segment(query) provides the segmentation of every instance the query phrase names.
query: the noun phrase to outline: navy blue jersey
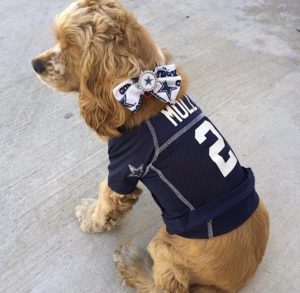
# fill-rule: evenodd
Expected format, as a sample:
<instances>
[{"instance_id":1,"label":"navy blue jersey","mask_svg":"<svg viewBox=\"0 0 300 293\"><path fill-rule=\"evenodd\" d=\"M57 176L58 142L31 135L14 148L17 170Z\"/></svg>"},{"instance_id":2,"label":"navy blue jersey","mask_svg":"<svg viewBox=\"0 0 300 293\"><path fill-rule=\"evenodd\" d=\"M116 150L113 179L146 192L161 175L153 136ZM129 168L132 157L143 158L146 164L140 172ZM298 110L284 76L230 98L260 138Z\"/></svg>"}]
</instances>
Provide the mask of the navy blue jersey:
<instances>
[{"instance_id":1,"label":"navy blue jersey","mask_svg":"<svg viewBox=\"0 0 300 293\"><path fill-rule=\"evenodd\" d=\"M121 194L128 194L134 191L140 179L151 192L154 199L162 211L162 215L168 232L190 238L208 238L226 233L236 228L246 221L257 208L259 200L254 187L254 177L251 169L242 168L235 155L221 134L189 97L185 96L182 100L178 101L173 105L168 105L157 115L138 126L128 130L124 130L120 137L109 139L109 168L108 185L115 191Z\"/></svg>"}]
</instances>

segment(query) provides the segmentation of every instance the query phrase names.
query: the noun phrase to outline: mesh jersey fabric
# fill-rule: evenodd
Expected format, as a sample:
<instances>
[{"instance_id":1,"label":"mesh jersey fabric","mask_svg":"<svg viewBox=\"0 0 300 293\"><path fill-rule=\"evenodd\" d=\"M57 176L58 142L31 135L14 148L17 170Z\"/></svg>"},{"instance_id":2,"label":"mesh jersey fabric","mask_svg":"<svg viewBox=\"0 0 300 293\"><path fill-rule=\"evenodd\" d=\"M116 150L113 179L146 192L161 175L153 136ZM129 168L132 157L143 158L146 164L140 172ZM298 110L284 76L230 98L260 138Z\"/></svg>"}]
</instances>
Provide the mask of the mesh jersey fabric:
<instances>
[{"instance_id":1,"label":"mesh jersey fabric","mask_svg":"<svg viewBox=\"0 0 300 293\"><path fill-rule=\"evenodd\" d=\"M254 176L251 170L242 167L225 139L201 110L187 95L174 105L169 105L157 115L138 126L128 130L123 130L121 136L109 140L109 166L108 185L115 191L121 194L128 194L134 191L140 179L150 191L154 199L162 211L162 214L168 233L190 238L208 238L226 233L236 228L246 221L257 208L259 200L254 187Z\"/></svg>"}]
</instances>

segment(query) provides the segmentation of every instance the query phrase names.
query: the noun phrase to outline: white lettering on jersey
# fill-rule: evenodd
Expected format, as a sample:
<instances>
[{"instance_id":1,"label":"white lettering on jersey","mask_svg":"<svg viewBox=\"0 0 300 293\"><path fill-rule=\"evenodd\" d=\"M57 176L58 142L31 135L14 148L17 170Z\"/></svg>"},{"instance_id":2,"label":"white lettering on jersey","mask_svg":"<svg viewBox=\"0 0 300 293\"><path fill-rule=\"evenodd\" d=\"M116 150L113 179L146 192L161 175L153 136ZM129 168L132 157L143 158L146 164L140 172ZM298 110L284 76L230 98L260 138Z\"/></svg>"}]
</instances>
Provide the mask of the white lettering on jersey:
<instances>
[{"instance_id":1,"label":"white lettering on jersey","mask_svg":"<svg viewBox=\"0 0 300 293\"><path fill-rule=\"evenodd\" d=\"M183 105L178 102L176 104L172 105L172 108L179 114L182 119L186 119L189 115L189 113ZM181 110L179 108L180 106Z\"/></svg>"},{"instance_id":2,"label":"white lettering on jersey","mask_svg":"<svg viewBox=\"0 0 300 293\"><path fill-rule=\"evenodd\" d=\"M206 120L196 129L195 133L195 137L197 141L201 144L207 139L206 134L210 131L217 137L217 141L209 148L209 155L211 159L212 159L219 169L224 177L228 177L227 176L234 168L237 163L237 159L231 150L229 152L229 158L226 162L223 158L219 153L224 149L225 145L225 143L222 137L212 124L208 121Z\"/></svg>"},{"instance_id":3,"label":"white lettering on jersey","mask_svg":"<svg viewBox=\"0 0 300 293\"><path fill-rule=\"evenodd\" d=\"M178 126L178 122L179 123L186 119L193 113L198 109L197 107L192 105L187 96L186 98L187 100L189 105L188 105L182 100L177 101L174 105L169 106L168 104L165 109L160 112L165 115L168 119L175 127Z\"/></svg>"},{"instance_id":4,"label":"white lettering on jersey","mask_svg":"<svg viewBox=\"0 0 300 293\"><path fill-rule=\"evenodd\" d=\"M180 118L180 116L170 107L172 106L167 105L165 109L160 112L165 115L172 124L176 127L179 124L173 119L174 117L180 122L184 121Z\"/></svg>"},{"instance_id":5,"label":"white lettering on jersey","mask_svg":"<svg viewBox=\"0 0 300 293\"><path fill-rule=\"evenodd\" d=\"M180 101L185 107L189 112L191 114L195 112L198 108L192 104L189 98L187 96L186 98L190 106L190 108L183 102L185 101Z\"/></svg>"}]
</instances>

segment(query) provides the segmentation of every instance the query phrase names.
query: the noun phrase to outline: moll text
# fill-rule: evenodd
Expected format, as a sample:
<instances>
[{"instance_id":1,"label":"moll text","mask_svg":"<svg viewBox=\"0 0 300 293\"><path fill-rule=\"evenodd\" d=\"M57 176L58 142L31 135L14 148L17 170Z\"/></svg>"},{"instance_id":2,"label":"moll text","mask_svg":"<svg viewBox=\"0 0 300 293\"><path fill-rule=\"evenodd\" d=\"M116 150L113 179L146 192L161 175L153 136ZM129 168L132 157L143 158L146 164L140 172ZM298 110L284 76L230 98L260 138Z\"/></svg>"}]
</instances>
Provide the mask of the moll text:
<instances>
[{"instance_id":1,"label":"moll text","mask_svg":"<svg viewBox=\"0 0 300 293\"><path fill-rule=\"evenodd\" d=\"M192 104L188 97L184 97L186 99L177 101L174 105L167 105L166 108L161 111L161 113L165 115L165 116L175 127L181 122L187 118L199 108Z\"/></svg>"}]
</instances>

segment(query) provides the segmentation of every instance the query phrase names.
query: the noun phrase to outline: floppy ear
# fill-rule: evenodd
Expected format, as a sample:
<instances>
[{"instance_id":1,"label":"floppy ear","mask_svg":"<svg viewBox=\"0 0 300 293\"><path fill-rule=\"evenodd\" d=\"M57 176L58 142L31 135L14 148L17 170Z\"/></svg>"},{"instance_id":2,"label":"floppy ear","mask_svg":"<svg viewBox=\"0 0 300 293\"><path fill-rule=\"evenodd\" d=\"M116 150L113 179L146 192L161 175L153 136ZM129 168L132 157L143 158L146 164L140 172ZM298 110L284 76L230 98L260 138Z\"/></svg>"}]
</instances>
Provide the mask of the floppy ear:
<instances>
[{"instance_id":1,"label":"floppy ear","mask_svg":"<svg viewBox=\"0 0 300 293\"><path fill-rule=\"evenodd\" d=\"M80 91L79 106L80 104L81 113L87 124L101 136L104 137L112 137L119 134L118 129L126 122L126 109L113 97L113 90L116 71L117 71L115 62L113 56L108 56L110 53L110 44L103 46L97 42L93 42L85 51L83 54L81 64Z\"/></svg>"},{"instance_id":2,"label":"floppy ear","mask_svg":"<svg viewBox=\"0 0 300 293\"><path fill-rule=\"evenodd\" d=\"M130 53L136 57L139 61L141 65L143 70L150 70L157 66L163 64L157 64L161 58L158 54L158 49L147 30L137 22L134 16L130 14L130 22L126 24L126 29L125 29L128 45L128 49Z\"/></svg>"},{"instance_id":3,"label":"floppy ear","mask_svg":"<svg viewBox=\"0 0 300 293\"><path fill-rule=\"evenodd\" d=\"M79 102L82 115L89 126L97 132L100 136L111 137L118 135L118 128L122 126L132 124L131 118L137 119L138 116L146 115L141 112L134 115L126 108L117 101L113 95L113 90L115 86L127 79L139 76L141 70L152 69L159 63L160 58L157 47L146 30L140 25L139 25L133 15L122 8L118 2L110 0L96 0L87 2L92 3L100 3L102 13L100 17L95 17L91 23L87 28L90 37L86 48L83 48L81 64L80 91L80 97Z\"/></svg>"}]
</instances>

